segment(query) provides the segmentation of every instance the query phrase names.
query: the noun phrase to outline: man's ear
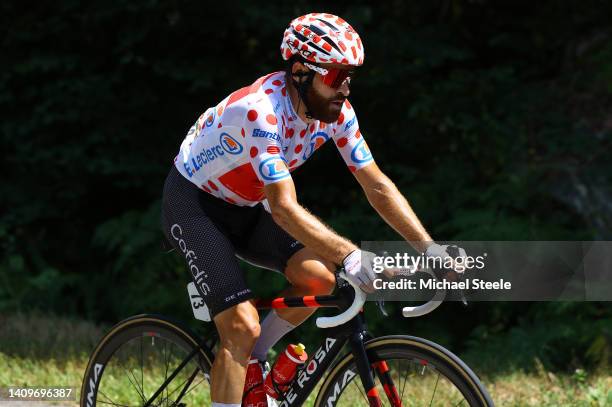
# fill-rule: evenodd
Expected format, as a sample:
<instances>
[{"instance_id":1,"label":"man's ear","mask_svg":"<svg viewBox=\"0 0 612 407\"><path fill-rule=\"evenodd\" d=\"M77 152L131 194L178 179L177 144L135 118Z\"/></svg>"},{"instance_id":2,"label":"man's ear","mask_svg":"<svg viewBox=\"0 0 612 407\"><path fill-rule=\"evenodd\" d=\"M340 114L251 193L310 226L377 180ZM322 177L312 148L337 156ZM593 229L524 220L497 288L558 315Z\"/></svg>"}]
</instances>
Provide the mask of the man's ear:
<instances>
[{"instance_id":1,"label":"man's ear","mask_svg":"<svg viewBox=\"0 0 612 407\"><path fill-rule=\"evenodd\" d=\"M293 77L297 77L297 81L300 83L303 81L308 74L308 70L306 68L300 61L296 61L292 66L291 70L292 74Z\"/></svg>"}]
</instances>

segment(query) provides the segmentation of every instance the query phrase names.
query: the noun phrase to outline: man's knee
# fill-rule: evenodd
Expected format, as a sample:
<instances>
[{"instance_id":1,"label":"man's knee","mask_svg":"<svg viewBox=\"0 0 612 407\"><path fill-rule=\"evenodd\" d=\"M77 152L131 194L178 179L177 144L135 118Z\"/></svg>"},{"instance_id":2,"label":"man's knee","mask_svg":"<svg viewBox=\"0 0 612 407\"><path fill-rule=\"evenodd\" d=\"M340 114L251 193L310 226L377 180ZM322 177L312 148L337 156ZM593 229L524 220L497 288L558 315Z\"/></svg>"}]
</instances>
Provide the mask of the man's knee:
<instances>
[{"instance_id":1,"label":"man's knee","mask_svg":"<svg viewBox=\"0 0 612 407\"><path fill-rule=\"evenodd\" d=\"M334 272L336 268L334 264L323 259L312 253L308 249L304 249L294 256L288 264L285 274L290 283L295 287L299 287L307 290L309 294L318 295L330 294L334 290L336 281Z\"/></svg>"},{"instance_id":2,"label":"man's knee","mask_svg":"<svg viewBox=\"0 0 612 407\"><path fill-rule=\"evenodd\" d=\"M250 302L243 302L219 313L214 318L220 337L221 346L231 352L245 353L247 357L260 335L260 329L258 313Z\"/></svg>"}]
</instances>

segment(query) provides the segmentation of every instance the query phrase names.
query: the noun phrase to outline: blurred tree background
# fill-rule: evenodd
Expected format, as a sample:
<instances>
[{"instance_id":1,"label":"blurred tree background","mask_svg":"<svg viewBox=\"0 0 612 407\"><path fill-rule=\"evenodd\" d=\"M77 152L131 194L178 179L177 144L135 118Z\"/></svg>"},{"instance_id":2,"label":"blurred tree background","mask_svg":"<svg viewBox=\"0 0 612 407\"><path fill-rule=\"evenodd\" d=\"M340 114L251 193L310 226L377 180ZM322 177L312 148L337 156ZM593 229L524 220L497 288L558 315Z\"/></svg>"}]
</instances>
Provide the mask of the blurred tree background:
<instances>
[{"instance_id":1,"label":"blurred tree background","mask_svg":"<svg viewBox=\"0 0 612 407\"><path fill-rule=\"evenodd\" d=\"M180 256L161 253L159 217L162 185L183 137L199 115L234 90L282 66L279 48L283 30L292 18L311 11L329 11L349 20L363 38L367 59L352 87L351 102L358 112L360 126L380 167L396 182L436 240L608 240L612 238L612 164L610 158L612 123L612 1L520 1L454 0L367 2L246 2L146 1L86 2L65 0L61 2L3 2L0 6L3 68L0 74L0 98L3 181L0 185L0 313L39 310L110 323L138 312L161 312L192 320L184 286L190 279ZM436 340L473 360L489 362L491 369L531 368L537 359L550 369L609 366L612 347L612 311L609 303L476 303L467 308L451 302L423 320L381 319L373 309L370 326L376 334L404 332ZM327 145L294 174L301 202L354 241L400 239L372 210L332 145ZM249 267L247 274L258 294L269 296L284 287L283 278ZM317 334L312 321L293 335L314 344ZM255 284L265 276L266 287Z\"/></svg>"}]
</instances>

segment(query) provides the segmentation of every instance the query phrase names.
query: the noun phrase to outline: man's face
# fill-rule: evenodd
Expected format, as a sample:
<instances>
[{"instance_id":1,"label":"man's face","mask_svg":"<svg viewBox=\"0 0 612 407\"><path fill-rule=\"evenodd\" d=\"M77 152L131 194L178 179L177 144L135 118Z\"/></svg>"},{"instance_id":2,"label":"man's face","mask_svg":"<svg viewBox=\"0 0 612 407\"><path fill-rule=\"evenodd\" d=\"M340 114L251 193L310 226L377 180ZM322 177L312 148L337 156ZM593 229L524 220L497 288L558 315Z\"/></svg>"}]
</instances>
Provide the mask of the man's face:
<instances>
[{"instance_id":1,"label":"man's face","mask_svg":"<svg viewBox=\"0 0 612 407\"><path fill-rule=\"evenodd\" d=\"M312 117L326 123L332 123L338 120L341 110L345 100L350 94L349 85L349 80L345 80L337 89L335 89L324 83L321 74L315 73L312 85L308 90L307 96ZM335 64L317 64L321 67L326 69L330 68L334 68L350 70L351 67ZM301 70L309 70L306 66L299 64Z\"/></svg>"}]
</instances>

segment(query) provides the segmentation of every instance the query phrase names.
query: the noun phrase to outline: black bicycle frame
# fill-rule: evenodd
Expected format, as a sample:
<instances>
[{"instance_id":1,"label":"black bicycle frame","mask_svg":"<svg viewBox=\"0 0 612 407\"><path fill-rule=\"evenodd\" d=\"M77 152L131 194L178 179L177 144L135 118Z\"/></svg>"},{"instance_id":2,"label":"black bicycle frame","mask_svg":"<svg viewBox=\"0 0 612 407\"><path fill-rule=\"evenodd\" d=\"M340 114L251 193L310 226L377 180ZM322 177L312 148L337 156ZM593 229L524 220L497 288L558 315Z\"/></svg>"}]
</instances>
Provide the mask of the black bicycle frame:
<instances>
[{"instance_id":1,"label":"black bicycle frame","mask_svg":"<svg viewBox=\"0 0 612 407\"><path fill-rule=\"evenodd\" d=\"M299 371L295 380L278 402L279 407L299 406L305 401L333 362L339 354L344 345L348 342L355 359L357 370L371 406L381 406L380 400L376 390L373 374L365 349L364 340L368 338L363 311L343 325L322 330L326 335L318 348ZM353 289L348 285L339 287L338 295L332 295L309 297L280 298L270 301L260 301L256 304L258 309L274 308L287 308L311 306L324 307L336 307L344 311L352 301L354 296ZM144 405L149 406L163 391L170 382L199 351L201 347L194 349ZM181 397L174 403L179 403L180 399L198 371L197 368L181 392ZM338 388L338 393L343 389L354 376L346 377ZM329 398L335 398L338 394L334 393Z\"/></svg>"},{"instance_id":2,"label":"black bicycle frame","mask_svg":"<svg viewBox=\"0 0 612 407\"><path fill-rule=\"evenodd\" d=\"M279 403L279 407L299 406L305 401L339 354L344 345L348 342L355 357L358 372L366 393L371 394L375 386L371 368L365 351L364 340L367 336L362 313L342 326L323 330L326 334L318 349L314 352L309 360L301 370L287 392L283 396ZM354 376L346 378L340 385L339 390L343 389ZM334 394L330 397L335 397L339 394Z\"/></svg>"}]
</instances>

